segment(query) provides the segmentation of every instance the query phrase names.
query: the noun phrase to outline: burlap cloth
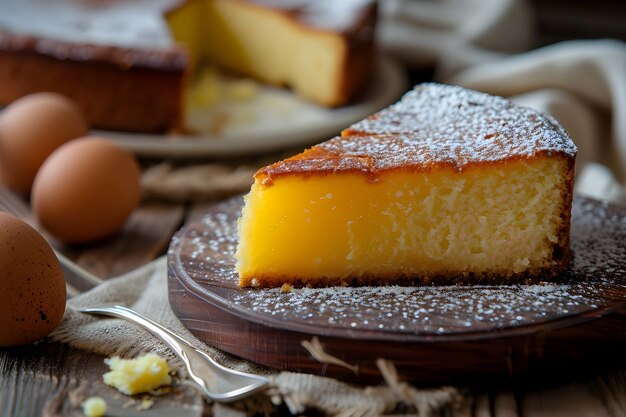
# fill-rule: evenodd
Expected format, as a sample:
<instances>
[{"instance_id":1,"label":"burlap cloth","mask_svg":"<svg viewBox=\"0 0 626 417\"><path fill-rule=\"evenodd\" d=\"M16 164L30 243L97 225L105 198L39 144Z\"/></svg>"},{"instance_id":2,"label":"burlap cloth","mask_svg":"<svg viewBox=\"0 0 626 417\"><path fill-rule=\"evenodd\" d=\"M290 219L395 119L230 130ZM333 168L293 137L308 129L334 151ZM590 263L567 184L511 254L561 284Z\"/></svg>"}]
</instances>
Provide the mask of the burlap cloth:
<instances>
[{"instance_id":1,"label":"burlap cloth","mask_svg":"<svg viewBox=\"0 0 626 417\"><path fill-rule=\"evenodd\" d=\"M563 124L579 147L576 192L625 203L626 158L626 44L608 40L567 42L524 53L512 53L530 47L531 17L526 2L513 0L425 2L402 0L382 1L381 45L408 63L435 65L437 80L461 85L491 93L510 97L519 103L552 114ZM147 315L206 350L226 366L263 373L271 372L229 356L199 342L183 327L170 310L167 298L165 260L160 259L143 268L105 283L89 292L70 300L64 321L51 337L57 340L107 355L133 356L141 352L152 351L168 357L175 367L180 364L163 345L133 325L117 320L96 319L76 312L76 308L117 300ZM285 402L294 414L313 408L343 416L372 416L399 410L424 415L460 404L458 390L451 388L422 391L396 380L392 364L381 362L381 370L386 382L383 386L366 388L351 386L327 378L291 373L273 374L273 400ZM200 164L163 163L149 168L144 175L143 188L146 196L181 201L212 199L242 192L249 188L254 170L269 160L265 159L246 162L220 162Z\"/></svg>"}]
</instances>

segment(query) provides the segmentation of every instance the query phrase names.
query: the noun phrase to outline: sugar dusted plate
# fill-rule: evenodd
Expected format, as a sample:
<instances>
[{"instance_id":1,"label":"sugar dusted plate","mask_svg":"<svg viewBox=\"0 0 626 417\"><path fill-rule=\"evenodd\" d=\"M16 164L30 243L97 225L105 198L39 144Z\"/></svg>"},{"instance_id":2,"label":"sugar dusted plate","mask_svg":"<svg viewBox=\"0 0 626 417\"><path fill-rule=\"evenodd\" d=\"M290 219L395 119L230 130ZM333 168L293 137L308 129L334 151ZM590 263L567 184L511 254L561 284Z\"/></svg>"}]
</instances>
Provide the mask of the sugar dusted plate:
<instances>
[{"instance_id":1,"label":"sugar dusted plate","mask_svg":"<svg viewBox=\"0 0 626 417\"><path fill-rule=\"evenodd\" d=\"M237 241L236 223L243 201L239 197L211 207L203 219L186 226L173 239L168 255L170 305L186 327L200 339L230 353L273 368L328 375L359 382L380 378L375 362L380 357L391 360L403 376L426 383L458 383L462 381L524 374L533 371L550 372L584 362L593 365L622 353L626 346L626 247L626 209L588 199L574 198L571 241L574 258L570 269L556 281L532 285L484 286L313 288L296 288L286 293L278 289L238 288L233 256ZM324 365L312 359L301 343L317 336L328 353L359 368L358 373L335 365Z\"/></svg>"}]
</instances>

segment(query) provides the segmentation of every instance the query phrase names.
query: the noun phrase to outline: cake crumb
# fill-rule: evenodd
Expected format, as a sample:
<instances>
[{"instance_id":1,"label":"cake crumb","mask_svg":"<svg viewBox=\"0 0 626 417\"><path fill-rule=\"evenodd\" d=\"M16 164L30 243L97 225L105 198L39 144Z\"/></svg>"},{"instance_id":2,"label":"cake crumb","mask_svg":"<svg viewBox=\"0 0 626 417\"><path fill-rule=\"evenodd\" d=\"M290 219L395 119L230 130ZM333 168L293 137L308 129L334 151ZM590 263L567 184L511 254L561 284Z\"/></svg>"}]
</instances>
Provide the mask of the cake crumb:
<instances>
[{"instance_id":1,"label":"cake crumb","mask_svg":"<svg viewBox=\"0 0 626 417\"><path fill-rule=\"evenodd\" d=\"M100 397L91 397L83 402L82 406L83 410L83 414L87 417L101 417L105 415L107 407L107 405L104 399Z\"/></svg>"},{"instance_id":2,"label":"cake crumb","mask_svg":"<svg viewBox=\"0 0 626 417\"><path fill-rule=\"evenodd\" d=\"M112 386L124 394L131 395L149 391L164 385L169 385L172 380L169 374L169 368L165 359L153 353L150 353L135 359L122 359L116 356L105 360L105 363L109 366L111 370L103 375L104 382L108 385Z\"/></svg>"},{"instance_id":3,"label":"cake crumb","mask_svg":"<svg viewBox=\"0 0 626 417\"><path fill-rule=\"evenodd\" d=\"M127 409L131 407L137 403L137 400L133 398L130 398L129 400L125 402L122 406L123 409Z\"/></svg>"},{"instance_id":4,"label":"cake crumb","mask_svg":"<svg viewBox=\"0 0 626 417\"><path fill-rule=\"evenodd\" d=\"M144 411L149 409L153 406L154 402L155 401L147 397L143 397L141 401L137 408L138 411Z\"/></svg>"},{"instance_id":5,"label":"cake crumb","mask_svg":"<svg viewBox=\"0 0 626 417\"><path fill-rule=\"evenodd\" d=\"M291 292L293 288L292 285L288 284L289 283L284 283L281 288L281 292L283 293L287 293Z\"/></svg>"}]
</instances>

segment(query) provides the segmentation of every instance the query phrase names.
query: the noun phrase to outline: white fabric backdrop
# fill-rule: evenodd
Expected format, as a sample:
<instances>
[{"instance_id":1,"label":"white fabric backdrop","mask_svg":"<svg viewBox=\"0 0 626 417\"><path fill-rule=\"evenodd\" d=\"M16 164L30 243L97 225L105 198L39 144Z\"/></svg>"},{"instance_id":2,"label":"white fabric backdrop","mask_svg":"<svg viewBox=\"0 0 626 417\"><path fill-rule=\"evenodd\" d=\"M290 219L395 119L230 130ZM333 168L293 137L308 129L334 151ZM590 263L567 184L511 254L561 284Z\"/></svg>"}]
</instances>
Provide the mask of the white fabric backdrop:
<instances>
[{"instance_id":1,"label":"white fabric backdrop","mask_svg":"<svg viewBox=\"0 0 626 417\"><path fill-rule=\"evenodd\" d=\"M626 85L626 43L614 40L569 41L532 50L533 17L529 6L524 0L385 0L381 5L382 22L378 36L383 49L412 66L434 66L437 80L507 97L520 104L551 114L561 122L579 148L575 189L579 193L616 202L626 203Z\"/></svg>"}]
</instances>

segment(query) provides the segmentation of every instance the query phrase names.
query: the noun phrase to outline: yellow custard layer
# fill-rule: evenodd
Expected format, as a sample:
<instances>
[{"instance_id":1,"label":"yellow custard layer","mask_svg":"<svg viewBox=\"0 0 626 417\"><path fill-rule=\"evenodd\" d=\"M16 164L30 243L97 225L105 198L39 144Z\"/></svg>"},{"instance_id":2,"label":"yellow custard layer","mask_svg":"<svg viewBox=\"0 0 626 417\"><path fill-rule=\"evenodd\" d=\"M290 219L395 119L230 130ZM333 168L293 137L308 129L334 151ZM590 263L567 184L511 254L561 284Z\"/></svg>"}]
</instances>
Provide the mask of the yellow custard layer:
<instances>
[{"instance_id":1,"label":"yellow custard layer","mask_svg":"<svg viewBox=\"0 0 626 417\"><path fill-rule=\"evenodd\" d=\"M267 184L257 180L248 196L239 225L240 240L236 256L241 286L279 286L283 283L315 283L321 278L329 283L371 282L373 278L390 282L418 276L425 283L432 277L464 274L509 276L519 272L550 267L554 248L565 220L560 218L565 200L562 184L569 170L567 158L556 156L538 156L531 159L515 159L494 164L476 164L460 172L448 167L437 167L425 171L395 170L383 173L374 181L360 172L343 172L330 174L278 176ZM262 281L254 279L260 273Z\"/></svg>"}]
</instances>

